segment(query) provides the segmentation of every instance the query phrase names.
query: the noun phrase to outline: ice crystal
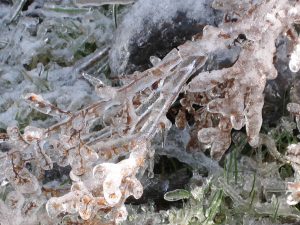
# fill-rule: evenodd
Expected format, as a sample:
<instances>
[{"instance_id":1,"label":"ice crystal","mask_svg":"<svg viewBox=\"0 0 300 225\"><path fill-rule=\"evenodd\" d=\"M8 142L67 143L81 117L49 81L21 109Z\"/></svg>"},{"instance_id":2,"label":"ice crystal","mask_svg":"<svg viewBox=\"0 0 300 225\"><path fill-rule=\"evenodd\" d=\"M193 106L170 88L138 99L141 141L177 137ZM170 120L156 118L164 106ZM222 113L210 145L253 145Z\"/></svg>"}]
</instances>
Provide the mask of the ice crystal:
<instances>
[{"instance_id":1,"label":"ice crystal","mask_svg":"<svg viewBox=\"0 0 300 225\"><path fill-rule=\"evenodd\" d=\"M291 58L289 63L289 67L292 72L298 72L300 69L300 43L298 43L295 47L295 49L293 53L291 54Z\"/></svg>"}]
</instances>

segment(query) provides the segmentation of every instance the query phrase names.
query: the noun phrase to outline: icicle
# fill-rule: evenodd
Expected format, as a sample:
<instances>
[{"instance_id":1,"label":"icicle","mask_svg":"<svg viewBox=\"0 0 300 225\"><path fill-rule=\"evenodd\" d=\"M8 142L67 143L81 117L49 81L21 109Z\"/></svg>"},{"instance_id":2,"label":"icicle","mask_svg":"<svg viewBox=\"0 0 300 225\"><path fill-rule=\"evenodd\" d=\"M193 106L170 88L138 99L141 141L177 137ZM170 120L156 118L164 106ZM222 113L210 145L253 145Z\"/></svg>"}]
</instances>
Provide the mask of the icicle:
<instances>
[{"instance_id":1,"label":"icicle","mask_svg":"<svg viewBox=\"0 0 300 225\"><path fill-rule=\"evenodd\" d=\"M23 97L28 104L32 107L41 112L45 114L50 114L48 115L55 116L61 118L62 116L66 116L66 115L70 116L70 113L62 110L53 105L49 102L45 100L40 96L33 93L30 93L23 96Z\"/></svg>"},{"instance_id":2,"label":"icicle","mask_svg":"<svg viewBox=\"0 0 300 225\"><path fill-rule=\"evenodd\" d=\"M96 87L105 86L103 82L101 80L89 75L86 73L82 73L82 76L89 82L94 86Z\"/></svg>"},{"instance_id":3,"label":"icicle","mask_svg":"<svg viewBox=\"0 0 300 225\"><path fill-rule=\"evenodd\" d=\"M289 66L290 70L295 73L299 71L300 69L300 40L298 40L298 42L295 47L290 59Z\"/></svg>"}]
</instances>

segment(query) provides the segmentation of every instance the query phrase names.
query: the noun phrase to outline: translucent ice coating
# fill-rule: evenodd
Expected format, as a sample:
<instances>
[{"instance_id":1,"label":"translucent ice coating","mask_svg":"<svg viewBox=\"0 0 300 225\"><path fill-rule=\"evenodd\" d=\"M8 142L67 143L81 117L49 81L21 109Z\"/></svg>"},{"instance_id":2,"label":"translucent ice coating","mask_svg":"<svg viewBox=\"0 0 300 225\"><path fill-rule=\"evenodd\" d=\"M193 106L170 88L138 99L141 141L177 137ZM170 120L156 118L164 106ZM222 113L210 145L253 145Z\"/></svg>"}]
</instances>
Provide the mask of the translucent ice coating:
<instances>
[{"instance_id":1,"label":"translucent ice coating","mask_svg":"<svg viewBox=\"0 0 300 225\"><path fill-rule=\"evenodd\" d=\"M110 65L114 76L118 76L124 73L133 73L135 70L142 71L149 67L149 62L153 61L153 56L161 58L165 56L169 51L188 40L194 35L202 32L204 26L208 24L211 25L219 24L222 20L222 12L215 10L211 7L212 0L140 0L135 3L120 23L110 53Z\"/></svg>"},{"instance_id":2,"label":"translucent ice coating","mask_svg":"<svg viewBox=\"0 0 300 225\"><path fill-rule=\"evenodd\" d=\"M287 192L289 192L290 193L288 197L287 198L287 203L290 205L295 205L300 202L300 184L298 180L294 181L296 182L289 182L287 186ZM298 144L292 144L288 146L287 155L287 157L291 162L293 166L296 171L296 173L299 173L300 166L299 168L300 162L299 156L300 152L300 143L296 143Z\"/></svg>"},{"instance_id":3,"label":"translucent ice coating","mask_svg":"<svg viewBox=\"0 0 300 225\"><path fill-rule=\"evenodd\" d=\"M197 134L193 136L211 148L211 155L216 159L220 159L230 144L232 128L241 129L245 124L249 142L253 147L259 144L259 133L262 122L263 91L267 79L274 79L277 74L273 64L273 57L275 50L275 40L278 35L292 28L293 21L299 20L299 13L290 13L291 10L299 7L299 1L285 0L239 1L226 1L226 6L220 1L215 1L214 5L222 10L232 9L236 11L231 15L225 15L223 24L218 27L206 26L201 35L172 50L162 60L156 60L153 67L143 72L136 72L124 78L124 85L119 87L104 85L105 83L84 74L85 78L94 85L99 98L94 103L75 112L70 112L60 109L46 101L40 96L33 94L25 96L28 104L61 120L57 123L45 129L27 127L22 135L16 126L9 127L7 131L12 148L7 152L0 154L0 166L5 169L4 175L16 191L26 196L30 195L35 205L44 195L49 197L39 177L39 171L51 169L52 163L71 167L70 177L72 184L62 194L57 186L51 187L52 195L46 205L47 212L53 220L61 218L64 213L78 215L86 222L98 220L95 224L101 224L102 216L117 224L126 218L127 212L124 203L128 196L141 197L143 189L138 179L149 162L151 142L155 135L170 129L170 122L165 116L181 92L183 97L180 102L185 109L194 112L197 125L193 128ZM224 68L215 68L208 65L212 61L237 52L236 61ZM182 112L176 120L176 125L182 128L187 124ZM289 110L299 117L299 105L290 103ZM194 103L199 104L199 111L193 108ZM0 201L1 209L9 206ZM26 165L34 167L31 172ZM291 146L291 156L293 151Z\"/></svg>"},{"instance_id":4,"label":"translucent ice coating","mask_svg":"<svg viewBox=\"0 0 300 225\"><path fill-rule=\"evenodd\" d=\"M142 73L136 73L129 77L126 84L121 87L109 87L85 74L84 77L95 86L96 92L101 100L75 113L69 114L67 118L60 123L49 128L45 132L47 139L52 146L55 153L53 160L60 164L65 166L69 164L72 168L70 176L73 182L71 192L60 197L51 198L46 206L49 215L54 218L63 213L77 213L85 220L93 219L98 211L104 211L108 213L112 221L119 222L125 219L127 215L124 203L129 195L139 199L143 192L143 188L136 176L141 168L147 164L146 159L148 157L150 141L157 132L163 131L170 129L170 123L165 116L168 110L177 97L189 77L197 70L203 66L207 58L203 52L197 52L187 59L183 59L178 50L174 49L160 62L156 66ZM99 131L91 132L91 126L100 118L105 122L105 126ZM117 162L120 155L130 155L123 160ZM111 89L108 96L106 88Z\"/></svg>"},{"instance_id":5,"label":"translucent ice coating","mask_svg":"<svg viewBox=\"0 0 300 225\"><path fill-rule=\"evenodd\" d=\"M298 72L300 69L300 39L299 36L296 42L297 43L294 47L294 51L292 53L290 58L289 67L292 72ZM300 22L299 15L300 11L300 7L298 3L294 8L289 9L288 14L288 15L292 17L297 17L298 15L298 19L294 22L297 24L299 24Z\"/></svg>"},{"instance_id":6,"label":"translucent ice coating","mask_svg":"<svg viewBox=\"0 0 300 225\"><path fill-rule=\"evenodd\" d=\"M43 95L43 99L66 111L74 111L79 109L95 100L91 86L82 79L76 79L77 72L88 67L90 72L95 69L95 58L98 63L105 64L107 60L104 56L107 54L106 47L108 41L112 38L113 28L113 23L109 16L104 16L101 10L77 9L71 1L58 1L63 4L56 4L59 2L49 0L35 1L29 8L28 1L6 1L0 1L0 66L1 70L0 75L0 129L6 129L9 124L15 120L31 119L34 114L20 97L29 92L33 92ZM11 4L18 5L21 3L26 3L20 11L23 13L18 13L15 23L10 26L5 26L5 11L8 11L7 16L16 10ZM49 120L38 120L38 126L49 123ZM95 46L86 50L85 45ZM39 20L43 17L43 21ZM87 54L88 56L81 58Z\"/></svg>"},{"instance_id":7,"label":"translucent ice coating","mask_svg":"<svg viewBox=\"0 0 300 225\"><path fill-rule=\"evenodd\" d=\"M144 158L147 151L147 142L142 142L136 144L128 159L126 159L116 164L112 163L104 163L94 166L92 176L88 177L84 182L80 181L76 182L72 185L71 192L61 197L55 197L50 199L47 203L46 208L48 213L51 217L55 217L61 213L74 213L78 212L82 219L87 220L94 216L100 209L109 211L115 206L115 212L112 211L111 214L116 214L115 220L119 222L127 217L127 212L124 203L125 199L132 194L136 198L140 198L143 192L142 186L135 176L139 169L144 163Z\"/></svg>"},{"instance_id":8,"label":"translucent ice coating","mask_svg":"<svg viewBox=\"0 0 300 225\"><path fill-rule=\"evenodd\" d=\"M299 176L300 166L300 157L299 159L300 151L300 143L296 143L298 144L292 144L288 146L286 154L287 159L290 161L297 175L296 177ZM289 182L287 186L287 190L290 194L287 198L287 203L290 205L296 205L299 201L300 203L300 185L299 180L294 181L296 182ZM299 130L300 126L300 104L296 103L289 103L287 106L288 111L295 117L298 130Z\"/></svg>"},{"instance_id":9,"label":"translucent ice coating","mask_svg":"<svg viewBox=\"0 0 300 225\"><path fill-rule=\"evenodd\" d=\"M256 4L251 1L230 1L226 2L215 0L213 6L221 10L232 9L238 16L234 17L234 23L227 18L225 23L218 28L206 26L200 44L205 48L212 50L216 48L225 48L231 45L241 47L241 51L239 55L238 59L232 67L202 73L195 77L187 86L186 91L191 93L200 92L204 93L209 100L203 104L208 112L214 115L219 114L220 122L218 127L214 128L209 128L203 127L198 134L199 140L212 144L211 150L211 154L218 159L222 156L222 152L230 145L230 136L231 128L240 129L245 125L249 140L249 145L256 146L259 142L259 133L262 122L262 118L261 114L264 101L264 96L263 92L267 79L273 79L277 76L277 72L273 64L273 55L275 52L275 41L279 34L286 31L292 27L292 21L299 19L299 14L288 13L300 4L292 1L270 1L266 2L262 1L263 7L258 7L258 1ZM227 41L232 41L232 38L236 38L231 44ZM294 17L289 18L288 14ZM292 62L298 61L291 59ZM252 27L250 24L256 24ZM224 125L220 125L221 121Z\"/></svg>"}]
</instances>

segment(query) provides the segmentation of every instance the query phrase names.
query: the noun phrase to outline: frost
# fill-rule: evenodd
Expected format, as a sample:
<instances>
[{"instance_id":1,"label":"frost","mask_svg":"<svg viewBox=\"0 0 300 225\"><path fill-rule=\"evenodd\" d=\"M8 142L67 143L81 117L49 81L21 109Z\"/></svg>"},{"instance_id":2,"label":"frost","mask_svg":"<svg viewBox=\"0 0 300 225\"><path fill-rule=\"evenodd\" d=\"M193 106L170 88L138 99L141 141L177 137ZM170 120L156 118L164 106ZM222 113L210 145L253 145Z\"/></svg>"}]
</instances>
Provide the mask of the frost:
<instances>
[{"instance_id":1,"label":"frost","mask_svg":"<svg viewBox=\"0 0 300 225\"><path fill-rule=\"evenodd\" d=\"M179 8L186 12L188 18L197 18L205 24L201 34L174 48L161 59L156 56L149 58L154 67L120 77L122 85L112 85L96 75L100 73L99 65L107 65L108 51L107 43L110 39L111 23L99 10L83 10L79 20L64 17L73 8L56 8L50 4L45 6L57 10L53 13L45 12L44 4L36 8L29 7L27 14L35 12L55 19L45 20L41 22L29 19L16 23L14 33L5 27L0 30L12 39L1 52L1 61L6 62L0 74L4 88L0 90L2 96L0 117L4 122L11 148L0 155L1 172L12 190L5 203L0 200L1 218L9 218L16 209L19 216L16 224L31 224L38 220L38 211L45 203L47 213L54 223L63 220L63 216L75 217L83 223L100 224L105 220L111 223L120 223L127 218L126 200L130 195L137 199L143 195L143 186L140 179L153 158L152 141L160 134L163 149L166 145L166 135L173 125L166 116L175 102L181 106L174 118L175 125L185 136L183 145L190 150L204 150L209 148L212 159L220 160L231 145L232 129L240 130L245 126L249 145L253 147L265 145L274 156L284 162L289 159L295 167L298 162L298 144L289 146L286 157L280 157L273 140L260 133L264 100L264 91L267 81L276 78L277 71L273 64L276 38L293 27L293 23L299 19L298 2L284 0L254 1L214 1L212 5L224 13L223 21L216 27L210 17L216 13L213 9L206 11L205 1L198 2L188 0L169 3L168 13L162 14L155 10L164 5L159 1L138 1L133 7L148 7L154 14L145 19L159 25L162 19L172 24L172 18ZM123 34L117 37L121 45L110 52L111 64L117 71L125 71L128 61L127 55L119 68L119 53L125 53L123 48L145 23L129 17L124 17ZM20 96L24 96L25 102L40 113L47 115L46 122L37 122L42 128L28 122L22 129L15 125L16 105ZM69 168L69 184L60 186L55 182L48 186L43 183L44 175L56 165ZM207 212L195 212L199 219L207 221L216 215L216 209L220 206L223 194L221 190L214 191L216 195L209 197L213 200ZM223 179L219 179L219 185L224 187L224 192L242 206L248 206L246 200ZM200 153L199 156L204 161L200 164L189 158L182 159L200 166L205 163L210 170L220 171L219 165ZM21 1L12 8L5 20L9 24L16 20L25 1ZM287 186L292 193L288 199L290 205L299 201L297 183L291 183ZM299 104L290 102L287 109L294 115L299 126ZM22 122L22 116L31 113L29 107L22 106L17 119ZM271 210L263 207L263 203L256 202L255 209L269 215ZM291 57L291 64L297 65L298 44L294 46L295 50ZM259 180L265 189L273 178L267 177ZM142 36L136 43L141 47L147 38ZM88 51L81 46L95 45L94 50ZM197 202L201 197L194 190L192 194ZM144 12L140 10L133 15L139 18ZM178 221L176 215L172 213L170 221ZM13 92L11 83L17 84L17 91ZM57 17L59 9L65 13ZM124 31L129 25L133 26L130 30ZM193 216L188 214L187 223ZM271 163L267 169L274 169ZM250 185L246 181L245 190ZM192 118L193 126L188 122Z\"/></svg>"},{"instance_id":2,"label":"frost","mask_svg":"<svg viewBox=\"0 0 300 225\"><path fill-rule=\"evenodd\" d=\"M35 121L40 126L47 126L54 122L49 120L43 121L31 111L21 98L21 97L33 92L37 94L43 93L43 100L67 111L71 111L76 110L96 99L92 95L93 90L87 83L82 80L77 80L79 71L88 67L90 73L95 69L94 60L96 59L103 64L107 64L107 57L105 58L106 51L94 51L96 47L100 48L112 39L113 22L97 10L86 10L77 14L81 21L73 19L73 14L64 15L59 9L55 12L47 9L51 6L58 7L58 5L47 1L39 1L33 3L21 16L22 18L15 23L11 24L9 29L5 24L5 18L0 18L0 34L1 32L0 42L6 41L7 43L4 48L0 48L0 61L1 65L0 80L0 122L1 129L6 129L8 125L16 120L23 121L27 119ZM5 6L12 12L16 10L9 5L1 4L1 13ZM47 18L39 21L40 17ZM87 46L94 46L91 50ZM77 92L72 91L76 87ZM9 38L9 40L5 41L5 38ZM91 53L94 53L93 58ZM31 16L38 15L38 17Z\"/></svg>"},{"instance_id":3,"label":"frost","mask_svg":"<svg viewBox=\"0 0 300 225\"><path fill-rule=\"evenodd\" d=\"M140 71L148 68L138 64L142 61L149 62L149 58L153 59L153 56L160 58L164 56L169 51L173 49L176 45L180 45L186 41L186 37L181 37L184 33L190 36L202 31L203 26L209 24L213 25L221 23L222 14L211 7L212 0L202 0L198 1L190 0L163 0L145 0L141 1L137 1L132 7L129 14L125 15L118 28L112 48L109 54L110 61L110 65L113 71L112 76L116 77L124 73L132 73L137 69ZM148 41L156 41L149 46ZM165 50L167 45L170 49ZM159 29L163 29L162 33ZM146 55L150 53L151 55Z\"/></svg>"}]
</instances>

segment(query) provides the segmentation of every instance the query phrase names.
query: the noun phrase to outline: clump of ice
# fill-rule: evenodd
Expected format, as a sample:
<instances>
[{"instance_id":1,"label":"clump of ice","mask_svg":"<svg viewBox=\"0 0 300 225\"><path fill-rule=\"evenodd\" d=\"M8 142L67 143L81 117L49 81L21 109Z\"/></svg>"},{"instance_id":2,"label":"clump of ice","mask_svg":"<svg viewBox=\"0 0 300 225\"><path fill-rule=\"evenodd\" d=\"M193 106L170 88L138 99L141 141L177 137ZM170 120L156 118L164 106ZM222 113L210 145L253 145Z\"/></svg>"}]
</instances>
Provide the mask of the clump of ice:
<instances>
[{"instance_id":1,"label":"clump of ice","mask_svg":"<svg viewBox=\"0 0 300 225\"><path fill-rule=\"evenodd\" d=\"M289 63L289 67L291 71L295 73L299 71L300 69L300 41L295 47L294 51L291 55L291 59Z\"/></svg>"}]
</instances>

